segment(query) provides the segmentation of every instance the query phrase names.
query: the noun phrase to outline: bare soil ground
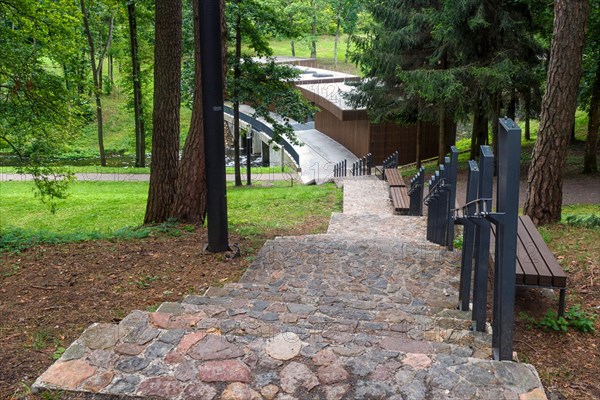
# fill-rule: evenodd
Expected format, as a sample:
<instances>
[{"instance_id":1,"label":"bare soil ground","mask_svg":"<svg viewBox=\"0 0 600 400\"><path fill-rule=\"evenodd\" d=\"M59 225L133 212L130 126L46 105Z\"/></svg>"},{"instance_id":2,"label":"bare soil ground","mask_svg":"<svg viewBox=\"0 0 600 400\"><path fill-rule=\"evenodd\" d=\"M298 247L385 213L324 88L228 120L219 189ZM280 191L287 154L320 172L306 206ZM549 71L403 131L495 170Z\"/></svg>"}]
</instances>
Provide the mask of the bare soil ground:
<instances>
[{"instance_id":1,"label":"bare soil ground","mask_svg":"<svg viewBox=\"0 0 600 400\"><path fill-rule=\"evenodd\" d=\"M53 357L78 337L86 327L95 322L116 322L133 310L153 309L165 301L180 301L188 293L202 293L206 287L237 280L248 266L267 237L316 232L326 227L327 221L313 221L291 232L267 232L263 238L251 240L230 235L230 243L240 243L241 257L229 258L224 254L207 254L202 250L207 241L205 229L174 236L166 234L145 239L125 241L94 241L51 246L38 246L17 254L5 253L0 255L0 399L36 399L29 389L34 380L53 362ZM537 289L517 291L517 320L515 347L521 361L535 364L551 399L600 399L600 294L598 278L600 274L600 237L598 229L576 228L558 224L546 228L552 237L551 248L568 274L567 306L579 304L596 315L596 333L584 334L572 329L565 333L544 332L530 321L541 318L548 310L556 310L557 298ZM576 186L584 194L596 188L587 185Z\"/></svg>"},{"instance_id":2,"label":"bare soil ground","mask_svg":"<svg viewBox=\"0 0 600 400\"><path fill-rule=\"evenodd\" d=\"M515 349L518 353L520 360L535 365L546 389L553 399L600 399L600 234L600 228L579 228L557 224L546 227L553 239L549 246L558 259L567 274L567 308L579 304L584 309L596 316L594 333L583 333L571 328L566 332L545 332L534 324L531 319L541 320L549 309L557 312L558 292L552 297L547 290L527 289L517 291L516 306L517 319L515 337Z\"/></svg>"},{"instance_id":3,"label":"bare soil ground","mask_svg":"<svg viewBox=\"0 0 600 400\"><path fill-rule=\"evenodd\" d=\"M238 279L264 241L254 242L230 235L230 243L240 243L241 257L229 258L227 254L207 254L202 250L207 242L205 228L196 232L185 232L177 237L166 235L139 240L121 241L94 241L32 248L19 254L1 254L0 284L0 399L21 398L36 398L29 393L30 384L53 362L53 357L78 337L86 327L95 322L117 322L133 310L153 309L165 301L181 301L187 293L201 293L210 285L220 285Z\"/></svg>"}]
</instances>

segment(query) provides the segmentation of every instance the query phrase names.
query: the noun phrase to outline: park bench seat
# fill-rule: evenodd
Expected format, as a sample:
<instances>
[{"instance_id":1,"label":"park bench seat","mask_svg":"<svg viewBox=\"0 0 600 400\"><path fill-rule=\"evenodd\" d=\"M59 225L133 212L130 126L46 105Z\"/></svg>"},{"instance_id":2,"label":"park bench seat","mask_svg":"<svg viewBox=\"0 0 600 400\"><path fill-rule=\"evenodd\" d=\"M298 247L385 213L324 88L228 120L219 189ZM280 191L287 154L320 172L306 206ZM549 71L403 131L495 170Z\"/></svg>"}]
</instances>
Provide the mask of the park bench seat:
<instances>
[{"instance_id":1,"label":"park bench seat","mask_svg":"<svg viewBox=\"0 0 600 400\"><path fill-rule=\"evenodd\" d=\"M393 209L394 214L407 214L409 210L410 205L410 201L407 188L404 186L390 186L390 197L392 201Z\"/></svg>"},{"instance_id":2,"label":"park bench seat","mask_svg":"<svg viewBox=\"0 0 600 400\"><path fill-rule=\"evenodd\" d=\"M516 284L521 286L544 287L560 289L559 314L563 316L564 310L564 299L567 281L567 276L548 247L532 221L528 216L519 216L518 227L517 252L516 275ZM491 223L491 238L490 255L494 255L496 231L495 225Z\"/></svg>"},{"instance_id":3,"label":"park bench seat","mask_svg":"<svg viewBox=\"0 0 600 400\"><path fill-rule=\"evenodd\" d=\"M399 169L391 168L387 168L389 169L385 169L385 178L387 181L390 188L393 187L405 187L406 185L403 179L398 170Z\"/></svg>"}]
</instances>

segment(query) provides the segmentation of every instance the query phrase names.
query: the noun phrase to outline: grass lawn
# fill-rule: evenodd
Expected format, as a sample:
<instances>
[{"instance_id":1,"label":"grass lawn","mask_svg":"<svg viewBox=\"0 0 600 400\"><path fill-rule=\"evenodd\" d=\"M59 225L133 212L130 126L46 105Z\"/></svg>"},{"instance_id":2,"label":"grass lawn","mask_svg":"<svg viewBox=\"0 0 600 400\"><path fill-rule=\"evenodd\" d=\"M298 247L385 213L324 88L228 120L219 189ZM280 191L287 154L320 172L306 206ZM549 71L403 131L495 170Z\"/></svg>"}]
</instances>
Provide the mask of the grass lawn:
<instances>
[{"instance_id":1,"label":"grass lawn","mask_svg":"<svg viewBox=\"0 0 600 400\"><path fill-rule=\"evenodd\" d=\"M150 233L145 229L138 230L134 229L143 223L148 187L148 182L82 182L73 182L70 188L70 196L60 204L58 211L54 215L32 195L32 182L0 182L0 231L3 237L0 247L20 246L31 241L59 242L111 237L131 237L146 236ZM293 229L317 217L327 217L332 211L341 210L341 191L331 184L316 186L291 185L286 180L269 187L254 186L236 188L230 184L228 188L228 206L230 229L242 235L267 235ZM314 226L317 230L323 226Z\"/></svg>"},{"instance_id":2,"label":"grass lawn","mask_svg":"<svg viewBox=\"0 0 600 400\"><path fill-rule=\"evenodd\" d=\"M77 173L81 174L90 173L113 174L150 174L150 168L120 167L113 167L109 166L105 167L99 166L87 166L65 165L61 167L72 173ZM252 172L256 174L264 174L281 173L281 167L277 166L271 166L267 167L252 167ZM17 167L0 166L0 174L12 174L17 173ZM284 166L284 173L291 173L295 172L294 168L288 166ZM234 174L234 167L226 167L226 174ZM246 171L245 166L242 166L241 172L244 177Z\"/></svg>"}]
</instances>

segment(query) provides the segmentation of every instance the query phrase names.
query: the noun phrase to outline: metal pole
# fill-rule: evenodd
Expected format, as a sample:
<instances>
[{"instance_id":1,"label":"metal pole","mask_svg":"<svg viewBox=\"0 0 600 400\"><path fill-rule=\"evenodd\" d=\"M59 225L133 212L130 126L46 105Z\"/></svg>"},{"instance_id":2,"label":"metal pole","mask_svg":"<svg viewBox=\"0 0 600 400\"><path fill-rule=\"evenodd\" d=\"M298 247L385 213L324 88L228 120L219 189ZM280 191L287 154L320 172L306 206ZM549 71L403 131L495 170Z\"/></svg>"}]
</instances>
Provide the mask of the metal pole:
<instances>
[{"instance_id":1,"label":"metal pole","mask_svg":"<svg viewBox=\"0 0 600 400\"><path fill-rule=\"evenodd\" d=\"M490 222L484 218L476 218L477 228L475 242L475 263L473 297L473 307L472 318L475 322L476 331L485 332L487 293L489 262L490 240ZM489 146L480 146L479 172L478 199L491 198L493 187L494 159L493 152ZM485 201L487 211L491 212L491 200Z\"/></svg>"},{"instance_id":2,"label":"metal pole","mask_svg":"<svg viewBox=\"0 0 600 400\"><path fill-rule=\"evenodd\" d=\"M247 186L251 186L251 165L252 143L252 129L253 128L249 127L247 132L246 133L246 154L247 158L246 162L247 176Z\"/></svg>"},{"instance_id":3,"label":"metal pole","mask_svg":"<svg viewBox=\"0 0 600 400\"><path fill-rule=\"evenodd\" d=\"M458 156L459 152L455 146L451 146L450 164L447 178L448 182L447 190L448 202L447 226L446 243L448 250L452 251L454 248L454 222L452 214L449 210L454 209L456 201L457 176L458 162Z\"/></svg>"},{"instance_id":4,"label":"metal pole","mask_svg":"<svg viewBox=\"0 0 600 400\"><path fill-rule=\"evenodd\" d=\"M463 311L469 310L470 302L471 282L476 230L477 225L468 218L474 214L476 210L475 204L471 204L467 206L466 215L462 220L463 228L463 247L462 252L459 297L459 308ZM466 199L466 204L476 200L478 187L479 171L477 164L474 160L469 160L469 166Z\"/></svg>"},{"instance_id":5,"label":"metal pole","mask_svg":"<svg viewBox=\"0 0 600 400\"><path fill-rule=\"evenodd\" d=\"M497 211L499 215L496 219L497 229L495 264L493 319L493 348L494 358L498 360L512 360L514 329L514 314L517 246L519 182L520 172L521 132L519 127L511 119L501 118L499 122L498 145Z\"/></svg>"},{"instance_id":6,"label":"metal pole","mask_svg":"<svg viewBox=\"0 0 600 400\"><path fill-rule=\"evenodd\" d=\"M197 0L199 4L200 24L200 38L202 81L202 89L205 143L205 156L207 191L208 251L215 252L222 252L229 250L228 238L227 202L226 185L223 104L223 91L221 45L220 41L221 33L221 16L219 0Z\"/></svg>"}]
</instances>

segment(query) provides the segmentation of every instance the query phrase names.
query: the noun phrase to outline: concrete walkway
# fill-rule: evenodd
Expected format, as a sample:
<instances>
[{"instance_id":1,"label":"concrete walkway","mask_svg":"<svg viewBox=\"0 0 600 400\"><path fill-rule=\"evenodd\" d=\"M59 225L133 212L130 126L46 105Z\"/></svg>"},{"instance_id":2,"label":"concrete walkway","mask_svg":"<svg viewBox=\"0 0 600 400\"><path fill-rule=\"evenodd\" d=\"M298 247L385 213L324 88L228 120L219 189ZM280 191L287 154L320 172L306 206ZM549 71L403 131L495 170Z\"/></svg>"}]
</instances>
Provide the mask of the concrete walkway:
<instances>
[{"instance_id":1,"label":"concrete walkway","mask_svg":"<svg viewBox=\"0 0 600 400\"><path fill-rule=\"evenodd\" d=\"M252 400L429 399L547 399L535 368L529 364L491 361L490 335L470 331L470 314L456 310L460 256L425 241L423 217L398 217L388 212L387 189L372 177L373 181L344 180L344 212L333 214L327 234L275 238L267 242L238 283L209 288L203 296L189 295L180 303L163 303L156 312L133 311L118 324L101 323L90 326L33 385L32 391L55 389L86 393L88 398L140 397L144 398Z\"/></svg>"},{"instance_id":2,"label":"concrete walkway","mask_svg":"<svg viewBox=\"0 0 600 400\"><path fill-rule=\"evenodd\" d=\"M301 146L293 146L300 156L301 178L304 184L314 180L318 184L332 179L335 164L347 159L349 165L356 160L356 156L342 145L315 129L304 130L296 131L297 138L305 145Z\"/></svg>"}]
</instances>

